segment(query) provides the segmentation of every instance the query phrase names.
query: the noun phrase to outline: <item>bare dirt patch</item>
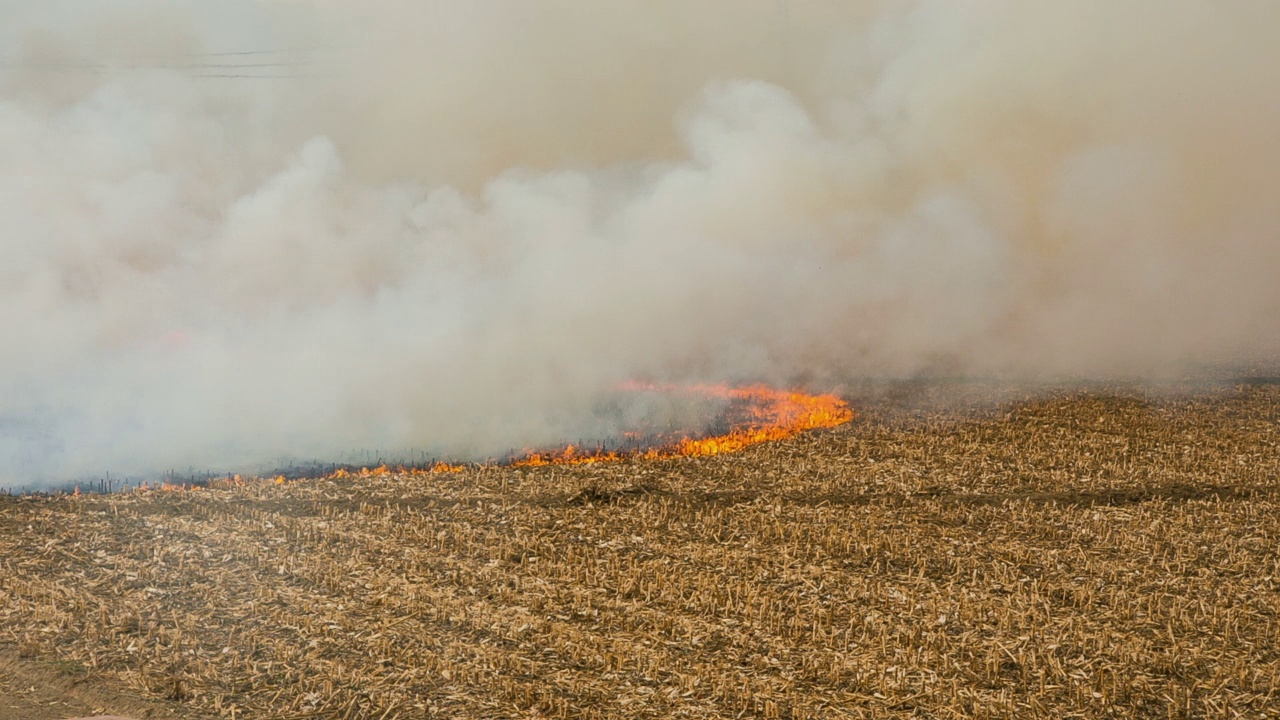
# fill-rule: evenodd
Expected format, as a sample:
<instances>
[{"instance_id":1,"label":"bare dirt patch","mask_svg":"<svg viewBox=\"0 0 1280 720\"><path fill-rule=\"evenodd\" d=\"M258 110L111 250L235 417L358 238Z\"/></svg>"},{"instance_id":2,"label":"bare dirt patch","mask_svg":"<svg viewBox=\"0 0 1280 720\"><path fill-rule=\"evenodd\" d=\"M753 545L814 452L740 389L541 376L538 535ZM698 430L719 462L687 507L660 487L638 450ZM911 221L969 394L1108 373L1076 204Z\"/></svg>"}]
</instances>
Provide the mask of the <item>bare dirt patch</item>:
<instances>
[{"instance_id":1,"label":"bare dirt patch","mask_svg":"<svg viewBox=\"0 0 1280 720\"><path fill-rule=\"evenodd\" d=\"M15 651L0 652L0 716L6 720L63 720L67 718L115 714L143 720L157 720L163 718L190 718L205 717L187 709L145 698L121 688L114 678L97 676L78 662L63 660L41 660L33 657L21 658Z\"/></svg>"}]
</instances>

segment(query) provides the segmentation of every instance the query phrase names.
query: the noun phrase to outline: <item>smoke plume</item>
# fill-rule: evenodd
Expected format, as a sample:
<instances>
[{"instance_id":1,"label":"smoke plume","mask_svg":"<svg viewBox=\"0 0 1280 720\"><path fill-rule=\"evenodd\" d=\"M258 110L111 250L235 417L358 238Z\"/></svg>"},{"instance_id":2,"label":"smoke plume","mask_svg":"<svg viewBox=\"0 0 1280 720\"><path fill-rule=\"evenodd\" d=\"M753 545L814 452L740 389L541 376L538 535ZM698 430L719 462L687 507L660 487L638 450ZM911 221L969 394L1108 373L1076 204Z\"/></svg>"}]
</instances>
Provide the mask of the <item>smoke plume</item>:
<instances>
[{"instance_id":1,"label":"smoke plume","mask_svg":"<svg viewBox=\"0 0 1280 720\"><path fill-rule=\"evenodd\" d=\"M472 458L618 428L598 427L618 382L631 378L837 384L845 377L957 373L1094 376L1166 374L1199 363L1273 355L1280 347L1280 5L1266 0L1030 3L1013 0L878 2L478 0L471 2L33 0L0 6L0 338L0 479L19 482L191 466L228 470L283 458L331 459L350 448L415 448ZM628 408L608 416L621 425L648 410Z\"/></svg>"}]
</instances>

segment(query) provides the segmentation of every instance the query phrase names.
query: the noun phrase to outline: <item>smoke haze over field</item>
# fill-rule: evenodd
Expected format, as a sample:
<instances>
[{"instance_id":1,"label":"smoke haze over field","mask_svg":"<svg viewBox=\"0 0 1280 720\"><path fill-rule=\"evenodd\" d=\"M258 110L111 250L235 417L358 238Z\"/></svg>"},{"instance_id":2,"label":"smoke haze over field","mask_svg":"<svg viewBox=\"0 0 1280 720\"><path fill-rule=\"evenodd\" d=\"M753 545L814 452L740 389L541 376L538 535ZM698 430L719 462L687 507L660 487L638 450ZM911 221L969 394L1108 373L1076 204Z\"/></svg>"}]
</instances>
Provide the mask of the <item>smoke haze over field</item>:
<instances>
[{"instance_id":1,"label":"smoke haze over field","mask_svg":"<svg viewBox=\"0 0 1280 720\"><path fill-rule=\"evenodd\" d=\"M234 468L286 457L329 459L356 447L419 448L466 457L619 429L600 426L599 407L625 378L836 383L853 375L909 376L933 371L1087 376L1170 373L1190 364L1273 354L1280 348L1280 4L1266 0L1033 3L1011 0L865 2L482 0L475 2L289 2L29 0L0 6L0 481L185 467Z\"/></svg>"}]
</instances>

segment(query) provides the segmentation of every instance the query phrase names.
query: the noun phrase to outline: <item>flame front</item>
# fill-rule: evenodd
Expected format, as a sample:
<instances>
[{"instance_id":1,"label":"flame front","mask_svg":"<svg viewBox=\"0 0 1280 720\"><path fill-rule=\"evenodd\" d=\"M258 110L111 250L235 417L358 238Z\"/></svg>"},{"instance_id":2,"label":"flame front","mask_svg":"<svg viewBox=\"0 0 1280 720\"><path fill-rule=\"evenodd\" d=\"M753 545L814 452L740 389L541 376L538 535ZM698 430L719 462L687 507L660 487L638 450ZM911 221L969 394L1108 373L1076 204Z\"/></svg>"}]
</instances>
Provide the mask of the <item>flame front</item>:
<instances>
[{"instance_id":1,"label":"flame front","mask_svg":"<svg viewBox=\"0 0 1280 720\"><path fill-rule=\"evenodd\" d=\"M643 460L680 457L700 457L735 452L760 443L784 439L809 430L835 427L853 420L854 413L843 400L833 395L780 390L761 385L738 387L704 384L690 386L628 382L619 389L629 392L659 392L725 400L743 406L747 417L722 434L703 437L679 436L642 449L606 450L568 445L561 449L550 451L526 451L504 464L515 467L535 467L553 465L581 465L635 459ZM469 465L438 462L424 468L406 468L383 465L356 471L339 469L328 478L369 477L397 474L425 474L462 471Z\"/></svg>"},{"instance_id":2,"label":"flame front","mask_svg":"<svg viewBox=\"0 0 1280 720\"><path fill-rule=\"evenodd\" d=\"M526 451L501 464L514 467L535 467L553 465L580 465L634 459L643 460L682 457L701 457L736 452L756 444L784 439L809 430L835 427L851 421L855 415L845 402L833 395L780 390L761 385L738 387L704 384L687 386L683 385L630 382L619 388L626 392L654 392L685 395L729 402L735 411L728 430L722 434L701 437L689 435L657 435L654 445L635 449L611 450L584 448L572 445L553 451ZM328 479L390 476L394 474L419 475L460 472L476 464L436 462L426 466L411 467L382 465L357 469L341 468L322 477ZM144 485L138 490L195 490L200 486L165 482L157 485ZM208 483L217 486L242 486L248 480L237 475ZM287 482L283 474L267 479L279 484Z\"/></svg>"},{"instance_id":3,"label":"flame front","mask_svg":"<svg viewBox=\"0 0 1280 720\"><path fill-rule=\"evenodd\" d=\"M626 383L622 389L630 391L654 391L668 393L679 393L734 402L745 406L748 416L744 421L733 425L727 433L706 437L684 437L648 449L619 451L585 450L571 445L555 452L530 452L511 462L514 467L527 467L560 464L575 465L622 460L631 458L650 459L674 457L699 457L739 451L755 444L787 438L808 430L835 427L853 420L854 414L845 402L830 394L814 395L800 392L779 390L762 385L735 387L720 385L699 385L687 386L634 383Z\"/></svg>"}]
</instances>

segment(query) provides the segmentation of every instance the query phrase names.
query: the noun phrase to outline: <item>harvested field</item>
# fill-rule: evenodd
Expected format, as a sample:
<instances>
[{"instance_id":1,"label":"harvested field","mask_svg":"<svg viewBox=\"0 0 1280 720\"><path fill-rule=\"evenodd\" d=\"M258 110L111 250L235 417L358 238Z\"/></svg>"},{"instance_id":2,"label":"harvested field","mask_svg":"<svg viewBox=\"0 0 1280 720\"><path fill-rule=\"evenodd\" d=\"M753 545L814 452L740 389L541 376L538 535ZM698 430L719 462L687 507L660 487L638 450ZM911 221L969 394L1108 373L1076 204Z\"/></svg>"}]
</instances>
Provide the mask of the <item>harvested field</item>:
<instances>
[{"instance_id":1,"label":"harvested field","mask_svg":"<svg viewBox=\"0 0 1280 720\"><path fill-rule=\"evenodd\" d=\"M428 477L348 479L105 496L0 498L0 649L31 662L64 664L186 716L301 718L491 718L1280 717L1280 384L1255 383L1210 389L1100 389L993 403L988 388L964 385L853 399L861 417L851 424L724 456L562 467L477 469Z\"/></svg>"}]
</instances>

